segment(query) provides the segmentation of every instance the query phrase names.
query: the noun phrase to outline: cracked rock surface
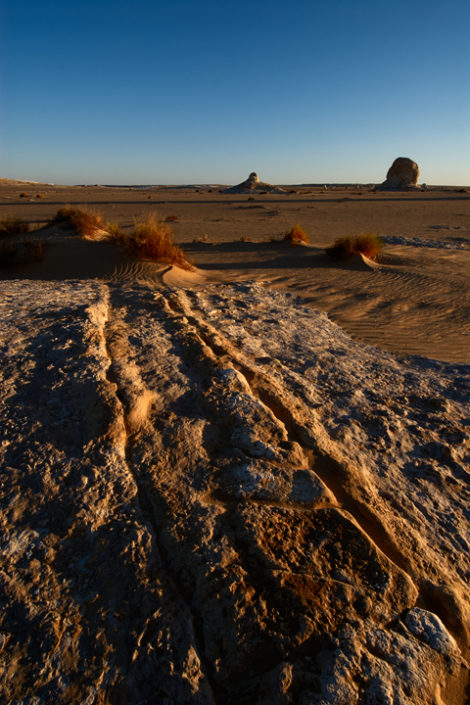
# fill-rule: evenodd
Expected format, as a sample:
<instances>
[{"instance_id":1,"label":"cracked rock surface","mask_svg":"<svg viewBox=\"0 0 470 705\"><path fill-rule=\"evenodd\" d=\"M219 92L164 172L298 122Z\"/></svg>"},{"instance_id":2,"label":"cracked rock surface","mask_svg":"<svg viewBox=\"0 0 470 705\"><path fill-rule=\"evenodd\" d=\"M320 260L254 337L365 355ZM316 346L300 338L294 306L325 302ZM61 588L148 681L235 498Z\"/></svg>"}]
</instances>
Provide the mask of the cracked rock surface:
<instances>
[{"instance_id":1,"label":"cracked rock surface","mask_svg":"<svg viewBox=\"0 0 470 705\"><path fill-rule=\"evenodd\" d=\"M147 284L68 280L61 282L0 282L1 422L0 701L13 704L148 705L166 704L285 705L436 705L465 703L469 631L468 554L470 368L418 358L402 359L355 342L324 315L302 306L294 297L255 285L210 285L201 291L161 288Z\"/></svg>"}]
</instances>

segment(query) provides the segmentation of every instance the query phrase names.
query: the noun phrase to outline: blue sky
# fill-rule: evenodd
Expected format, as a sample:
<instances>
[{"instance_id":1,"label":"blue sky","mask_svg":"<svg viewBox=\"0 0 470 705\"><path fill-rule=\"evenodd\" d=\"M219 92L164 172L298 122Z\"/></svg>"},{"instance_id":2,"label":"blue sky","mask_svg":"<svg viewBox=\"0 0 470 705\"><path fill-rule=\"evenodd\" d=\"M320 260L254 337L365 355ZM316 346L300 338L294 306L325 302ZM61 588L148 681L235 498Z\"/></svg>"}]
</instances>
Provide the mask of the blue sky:
<instances>
[{"instance_id":1,"label":"blue sky","mask_svg":"<svg viewBox=\"0 0 470 705\"><path fill-rule=\"evenodd\" d=\"M407 156L418 162L424 183L470 184L470 3L466 0L357 0L301 0L199 1L87 0L52 1L4 0L0 10L0 176L60 183L238 183L255 169L263 180L275 183L382 181L394 157Z\"/></svg>"}]
</instances>

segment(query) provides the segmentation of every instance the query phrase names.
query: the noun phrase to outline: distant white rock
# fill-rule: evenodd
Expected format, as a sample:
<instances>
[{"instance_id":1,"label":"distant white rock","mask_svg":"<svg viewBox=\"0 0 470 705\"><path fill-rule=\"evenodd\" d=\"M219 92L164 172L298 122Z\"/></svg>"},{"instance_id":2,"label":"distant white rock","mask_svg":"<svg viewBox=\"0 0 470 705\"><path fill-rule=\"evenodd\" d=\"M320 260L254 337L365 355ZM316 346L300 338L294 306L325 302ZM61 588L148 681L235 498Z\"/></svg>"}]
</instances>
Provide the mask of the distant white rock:
<instances>
[{"instance_id":1,"label":"distant white rock","mask_svg":"<svg viewBox=\"0 0 470 705\"><path fill-rule=\"evenodd\" d=\"M382 190L399 190L418 189L417 182L419 175L419 169L417 163L410 159L405 157L398 157L392 164L387 173L386 179L378 188Z\"/></svg>"},{"instance_id":2,"label":"distant white rock","mask_svg":"<svg viewBox=\"0 0 470 705\"><path fill-rule=\"evenodd\" d=\"M265 182L260 181L258 174L255 172L251 172L246 180L234 186L225 189L220 192L225 193L242 193L240 194L258 192L281 193L287 193L287 191L281 187L272 185Z\"/></svg>"}]
</instances>

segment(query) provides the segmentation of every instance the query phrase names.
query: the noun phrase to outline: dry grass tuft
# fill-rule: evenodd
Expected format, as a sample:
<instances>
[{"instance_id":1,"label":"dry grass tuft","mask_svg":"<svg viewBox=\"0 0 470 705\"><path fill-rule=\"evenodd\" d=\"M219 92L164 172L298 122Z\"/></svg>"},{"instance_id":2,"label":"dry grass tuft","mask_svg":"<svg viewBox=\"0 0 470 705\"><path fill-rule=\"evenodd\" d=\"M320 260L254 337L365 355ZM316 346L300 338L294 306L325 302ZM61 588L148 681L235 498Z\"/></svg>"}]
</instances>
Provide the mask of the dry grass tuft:
<instances>
[{"instance_id":1,"label":"dry grass tuft","mask_svg":"<svg viewBox=\"0 0 470 705\"><path fill-rule=\"evenodd\" d=\"M7 236L27 233L29 230L29 223L19 218L8 216L0 220L0 236Z\"/></svg>"},{"instance_id":2,"label":"dry grass tuft","mask_svg":"<svg viewBox=\"0 0 470 705\"><path fill-rule=\"evenodd\" d=\"M20 243L6 242L0 244L0 268L5 268L20 264L27 264L42 261L44 257L44 251L45 247L43 241L28 241Z\"/></svg>"},{"instance_id":3,"label":"dry grass tuft","mask_svg":"<svg viewBox=\"0 0 470 705\"><path fill-rule=\"evenodd\" d=\"M293 244L297 244L301 242L305 243L309 243L309 239L305 231L300 225L296 224L290 230L283 234L282 239L285 241L289 241L293 243Z\"/></svg>"},{"instance_id":4,"label":"dry grass tuft","mask_svg":"<svg viewBox=\"0 0 470 705\"><path fill-rule=\"evenodd\" d=\"M115 222L106 222L104 229L110 235L112 240L121 240L123 236L122 235L119 224Z\"/></svg>"},{"instance_id":5,"label":"dry grass tuft","mask_svg":"<svg viewBox=\"0 0 470 705\"><path fill-rule=\"evenodd\" d=\"M183 269L192 270L193 266L188 260L182 250L172 242L172 237L173 233L171 227L157 220L156 216L151 216L147 220L135 221L135 233L134 237L129 238L127 242L130 253L140 258L147 258L159 262L176 265Z\"/></svg>"},{"instance_id":6,"label":"dry grass tuft","mask_svg":"<svg viewBox=\"0 0 470 705\"><path fill-rule=\"evenodd\" d=\"M368 234L362 234L355 237L345 237L336 240L333 245L325 248L325 252L334 259L345 259L357 254L362 254L366 256L370 259L375 260L379 253L383 245L382 241L378 235L373 232Z\"/></svg>"},{"instance_id":7,"label":"dry grass tuft","mask_svg":"<svg viewBox=\"0 0 470 705\"><path fill-rule=\"evenodd\" d=\"M179 218L178 216L173 214L174 215L170 215L166 216L165 221L166 222L174 222L179 220Z\"/></svg>"},{"instance_id":8,"label":"dry grass tuft","mask_svg":"<svg viewBox=\"0 0 470 705\"><path fill-rule=\"evenodd\" d=\"M58 211L52 222L55 224L65 225L69 226L84 237L89 237L94 235L97 230L103 229L103 224L101 216L97 213L86 209L80 209L69 206L65 206Z\"/></svg>"},{"instance_id":9,"label":"dry grass tuft","mask_svg":"<svg viewBox=\"0 0 470 705\"><path fill-rule=\"evenodd\" d=\"M378 234L372 233L362 234L356 237L355 242L355 246L356 250L371 259L376 259L384 244Z\"/></svg>"}]
</instances>

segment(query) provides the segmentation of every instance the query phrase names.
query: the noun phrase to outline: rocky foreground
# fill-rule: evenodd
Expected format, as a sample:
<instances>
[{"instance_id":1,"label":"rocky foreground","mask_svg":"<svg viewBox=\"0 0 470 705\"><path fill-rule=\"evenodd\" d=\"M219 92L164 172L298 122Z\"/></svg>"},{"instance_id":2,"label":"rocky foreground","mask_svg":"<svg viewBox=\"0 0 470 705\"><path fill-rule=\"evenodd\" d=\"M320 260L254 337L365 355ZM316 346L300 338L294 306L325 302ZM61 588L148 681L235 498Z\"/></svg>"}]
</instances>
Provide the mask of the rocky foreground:
<instances>
[{"instance_id":1,"label":"rocky foreground","mask_svg":"<svg viewBox=\"0 0 470 705\"><path fill-rule=\"evenodd\" d=\"M1 426L0 702L17 704L146 705L168 704L297 705L454 705L465 702L469 630L469 563L470 367L414 358L405 360L354 342L325 316L301 305L294 297L257 286L212 286L200 292L138 284L71 280L63 282L0 282Z\"/></svg>"}]
</instances>

